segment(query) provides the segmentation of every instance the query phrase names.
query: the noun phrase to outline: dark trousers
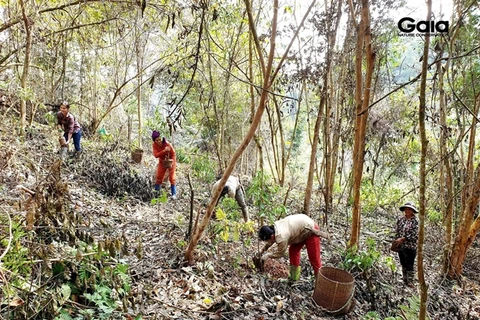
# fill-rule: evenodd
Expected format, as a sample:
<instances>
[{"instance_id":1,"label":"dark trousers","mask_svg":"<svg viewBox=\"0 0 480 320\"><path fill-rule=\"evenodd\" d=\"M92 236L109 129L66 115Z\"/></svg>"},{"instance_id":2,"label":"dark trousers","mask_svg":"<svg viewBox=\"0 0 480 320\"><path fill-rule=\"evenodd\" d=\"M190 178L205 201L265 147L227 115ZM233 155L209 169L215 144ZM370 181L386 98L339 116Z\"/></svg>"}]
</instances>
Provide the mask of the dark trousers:
<instances>
[{"instance_id":1,"label":"dark trousers","mask_svg":"<svg viewBox=\"0 0 480 320\"><path fill-rule=\"evenodd\" d=\"M402 268L404 268L408 271L414 271L414 264L417 252L415 249L409 249L403 248L405 249L401 249L398 253L400 261Z\"/></svg>"},{"instance_id":2,"label":"dark trousers","mask_svg":"<svg viewBox=\"0 0 480 320\"><path fill-rule=\"evenodd\" d=\"M81 151L80 140L81 142L82 133L81 129L74 133L73 132L72 137L74 145L76 151ZM64 133L65 140L68 142L68 133Z\"/></svg>"}]
</instances>

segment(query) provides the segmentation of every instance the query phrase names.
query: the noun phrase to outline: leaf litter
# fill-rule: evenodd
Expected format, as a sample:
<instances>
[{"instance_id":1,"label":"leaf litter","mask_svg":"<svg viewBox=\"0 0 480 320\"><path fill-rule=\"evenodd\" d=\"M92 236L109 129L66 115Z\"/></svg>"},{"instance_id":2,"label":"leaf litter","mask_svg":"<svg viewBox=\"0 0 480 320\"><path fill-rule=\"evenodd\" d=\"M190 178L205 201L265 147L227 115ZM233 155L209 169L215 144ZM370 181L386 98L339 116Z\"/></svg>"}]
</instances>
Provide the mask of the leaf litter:
<instances>
[{"instance_id":1,"label":"leaf litter","mask_svg":"<svg viewBox=\"0 0 480 320\"><path fill-rule=\"evenodd\" d=\"M190 201L187 190L185 167L179 166L178 173L180 195L178 200L162 204L152 205L145 201L153 196L149 187L136 188L135 184L143 184L153 174L155 159L148 158L138 165L128 162L128 153L117 151L122 167L138 173L129 180L130 189L118 187L124 182L117 178L114 183L100 185L111 174L117 174L119 170L110 172L105 167L106 175L93 178L84 172L99 175L99 167L90 167L96 162L87 155L84 160L68 163L62 170L63 179L68 178L68 188L63 195L71 213L79 223L73 231L77 237L103 245L116 260L128 264L132 283L129 297L130 305L124 315L127 319L139 315L145 319L334 319L313 303L314 278L304 250L302 253L302 273L300 281L288 283L288 258L266 261L264 274L256 271L251 260L259 245L255 234L244 234L243 238L253 239L248 246L243 240L224 242L212 239L204 235L196 249L194 265L186 265L183 258L187 242L185 238L188 222ZM478 299L480 290L478 284L479 276L478 258L480 250L477 241L469 252L463 282L458 284L439 277L436 272L427 272L427 281L430 287L428 311L432 319L479 319L480 305ZM27 203L28 196L16 187L21 184L27 188L42 186L34 176L50 169L51 162L43 149L26 151L24 146L1 135L0 140L4 146L1 159L2 206L11 212L19 209L18 203ZM359 319L373 309L383 317L394 315L417 293L400 285L398 270L393 272L380 263L367 276L352 270L356 283L355 294L356 308L342 319ZM345 218L340 211L330 217L333 240L322 243L322 264L338 267L341 263L349 226L344 224ZM436 271L439 265L437 253L442 246L433 229L427 234L426 269ZM67 248L66 239L56 239L48 250L38 250L47 255L42 259L59 259ZM379 223L378 215L364 215L364 229L368 230L369 226L382 224L386 230L393 224L393 219L386 217ZM382 234L374 234L383 257L397 258L390 252ZM13 307L23 305L22 298L14 297L7 302ZM71 223L64 217L57 217L55 222L59 227ZM197 204L209 197L206 192L196 195ZM56 147L43 140L40 144L49 147L51 153ZM63 287L59 299L65 299L68 292ZM92 158L102 156L90 150ZM30 160L21 159L43 159L35 164ZM0 277L0 283L6 284L6 277ZM105 161L106 165L113 166L114 161ZM373 285L367 285L367 278L372 280ZM201 186L199 190L206 190L209 186ZM300 208L290 208L292 212ZM7 232L2 228L2 236ZM49 132L46 128L37 129Z\"/></svg>"}]
</instances>

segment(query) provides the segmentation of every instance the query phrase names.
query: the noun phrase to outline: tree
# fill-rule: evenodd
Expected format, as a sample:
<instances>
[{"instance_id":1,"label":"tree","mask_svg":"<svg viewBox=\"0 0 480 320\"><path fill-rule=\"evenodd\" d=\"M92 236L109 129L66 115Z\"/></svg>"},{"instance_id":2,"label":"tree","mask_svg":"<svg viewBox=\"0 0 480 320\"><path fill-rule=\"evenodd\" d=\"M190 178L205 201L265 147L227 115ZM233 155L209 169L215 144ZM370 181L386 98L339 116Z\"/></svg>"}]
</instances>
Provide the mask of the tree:
<instances>
[{"instance_id":1,"label":"tree","mask_svg":"<svg viewBox=\"0 0 480 320\"><path fill-rule=\"evenodd\" d=\"M351 234L348 247L358 246L360 233L361 215L360 198L363 169L365 145L366 126L368 115L368 109L372 87L372 78L374 67L375 54L372 49L372 40L370 26L369 0L362 0L361 5L361 14L360 23L356 25L357 37L355 56L355 72L356 76L355 99L356 108L354 149L353 150L353 198L352 225ZM363 60L364 54L366 59L365 81L363 79ZM354 14L353 3L349 2L351 14Z\"/></svg>"},{"instance_id":2,"label":"tree","mask_svg":"<svg viewBox=\"0 0 480 320\"><path fill-rule=\"evenodd\" d=\"M458 278L462 273L463 264L465 260L466 254L473 241L480 230L480 216L474 217L480 202L480 164L476 169L470 176L467 176L467 180L463 188L466 198L464 204L461 209L460 220L450 255L449 260L448 276L451 278ZM472 153L475 148L475 138L476 128L478 121L478 114L480 107L480 93L475 98L475 103L473 119L470 128L470 144L469 153ZM473 166L473 158L467 166Z\"/></svg>"},{"instance_id":3,"label":"tree","mask_svg":"<svg viewBox=\"0 0 480 320\"><path fill-rule=\"evenodd\" d=\"M28 17L26 8L24 0L19 0L24 24L26 37L25 42L25 52L21 80L22 96L20 102L20 130L21 134L25 134L26 118L26 104L28 85L29 72L31 55L32 37L32 20Z\"/></svg>"},{"instance_id":4,"label":"tree","mask_svg":"<svg viewBox=\"0 0 480 320\"><path fill-rule=\"evenodd\" d=\"M332 146L329 138L330 126L330 122L332 98L330 90L333 86L331 82L331 73L338 27L341 17L341 4L337 1L332 1L329 8L325 8L327 14L325 20L327 24L325 30L325 34L327 45L325 63L325 67L323 74L322 84L320 88L320 101L314 129L314 134L311 149L310 162L304 201L304 206L303 211L309 215L313 181L313 177L316 169L318 144L320 143L320 132L322 120L324 120L324 153L325 169L323 187L325 194L326 215L331 204L330 197L333 186L332 180L335 176L331 174L333 161L332 160Z\"/></svg>"},{"instance_id":5,"label":"tree","mask_svg":"<svg viewBox=\"0 0 480 320\"><path fill-rule=\"evenodd\" d=\"M457 279L461 276L466 256L469 249L480 229L480 219L476 214L480 200L479 188L480 176L479 164L475 164L477 144L476 130L479 122L480 102L480 94L474 88L478 87L478 57L470 57L470 53L478 49L478 41L472 41L470 38L473 31L469 23L463 25L463 21L476 21L478 16L472 6L464 8L460 3L456 8L455 15L456 21L462 21L462 28L456 28L446 48L450 52L445 67L451 94L458 104L454 110L460 127L456 144L451 154L453 164L449 170L446 162L445 169L455 183L456 190L447 191L449 196L445 213L446 235L446 247L451 250L445 250L444 272L452 279ZM448 233L452 226L452 220L457 222L455 232L448 238ZM454 193L461 194L461 201L455 199ZM461 63L455 59L455 54L463 58ZM466 159L463 150L464 146L467 148ZM460 158L454 158L454 154L459 154ZM455 219L450 216L457 212ZM453 237L453 243L448 242ZM459 47L459 43L464 44Z\"/></svg>"},{"instance_id":6,"label":"tree","mask_svg":"<svg viewBox=\"0 0 480 320\"><path fill-rule=\"evenodd\" d=\"M248 16L249 28L253 38L262 72L263 78L261 89L261 94L257 109L252 120L250 127L243 140L237 148L230 161L228 166L219 182L219 186L214 190L200 225L196 228L187 248L185 254L185 260L191 264L193 261L193 252L211 217L216 204L224 185L232 172L236 163L250 142L254 135L260 122L268 100L269 91L291 47L294 40L297 36L310 12L313 7L315 0L310 5L300 25L274 71L273 66L276 43L278 10L279 9L278 0L274 0L273 7L273 15L271 27L270 44L270 48L267 58L267 62L265 63L254 22L252 7L249 0L244 0Z\"/></svg>"},{"instance_id":7,"label":"tree","mask_svg":"<svg viewBox=\"0 0 480 320\"><path fill-rule=\"evenodd\" d=\"M418 236L417 263L418 277L420 285L420 308L419 319L424 320L426 317L427 287L425 280L423 264L423 249L425 228L426 180L426 163L428 143L426 135L425 121L426 97L426 85L428 69L430 38L430 34L428 31L425 36L423 52L422 69L420 86L419 107L419 125L421 144L420 176L419 205L419 227ZM431 0L427 0L427 22L432 19L431 7L432 3Z\"/></svg>"}]
</instances>

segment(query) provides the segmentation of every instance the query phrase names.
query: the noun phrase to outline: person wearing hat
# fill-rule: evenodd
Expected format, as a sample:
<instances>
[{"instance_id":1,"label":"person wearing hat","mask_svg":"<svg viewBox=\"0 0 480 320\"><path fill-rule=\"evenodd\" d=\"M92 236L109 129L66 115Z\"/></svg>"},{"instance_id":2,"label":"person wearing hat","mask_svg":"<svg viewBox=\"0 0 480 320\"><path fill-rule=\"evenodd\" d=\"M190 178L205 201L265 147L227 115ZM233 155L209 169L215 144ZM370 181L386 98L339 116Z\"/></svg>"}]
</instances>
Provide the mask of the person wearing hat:
<instances>
[{"instance_id":1,"label":"person wearing hat","mask_svg":"<svg viewBox=\"0 0 480 320\"><path fill-rule=\"evenodd\" d=\"M399 209L404 212L403 216L397 220L395 245L399 247L398 255L402 268L403 281L406 286L413 287L414 271L414 264L417 252L418 230L418 222L415 216L418 211L414 204L409 201L399 208Z\"/></svg>"},{"instance_id":2,"label":"person wearing hat","mask_svg":"<svg viewBox=\"0 0 480 320\"><path fill-rule=\"evenodd\" d=\"M260 240L267 242L259 254L262 262L269 258L282 258L288 246L289 248L290 274L289 279L295 281L299 279L301 270L300 263L301 249L306 246L309 260L315 275L316 276L321 266L321 246L320 237L329 238L329 235L325 232L320 231L318 226L311 218L304 214L294 214L277 221L272 226L262 226L259 231L258 235ZM273 244L277 245L276 251L269 253L262 254L269 249Z\"/></svg>"},{"instance_id":3,"label":"person wearing hat","mask_svg":"<svg viewBox=\"0 0 480 320\"><path fill-rule=\"evenodd\" d=\"M239 180L236 176L229 176L229 177L224 186L217 202L217 206L221 200L224 196L228 195L229 198L234 198L240 207L245 222L249 222L249 217L248 208L245 201L245 193L244 189ZM220 179L212 186L212 193L218 187L220 183Z\"/></svg>"},{"instance_id":4,"label":"person wearing hat","mask_svg":"<svg viewBox=\"0 0 480 320\"><path fill-rule=\"evenodd\" d=\"M160 191L165 175L167 170L169 170L169 179L172 198L176 199L177 190L176 187L176 178L175 174L176 168L176 155L175 150L171 144L163 137L161 138L159 132L154 130L152 134L153 145L152 145L154 157L159 159L159 163L157 167L156 180L154 188L156 191ZM170 167L166 167L163 161L169 159L173 160Z\"/></svg>"}]
</instances>

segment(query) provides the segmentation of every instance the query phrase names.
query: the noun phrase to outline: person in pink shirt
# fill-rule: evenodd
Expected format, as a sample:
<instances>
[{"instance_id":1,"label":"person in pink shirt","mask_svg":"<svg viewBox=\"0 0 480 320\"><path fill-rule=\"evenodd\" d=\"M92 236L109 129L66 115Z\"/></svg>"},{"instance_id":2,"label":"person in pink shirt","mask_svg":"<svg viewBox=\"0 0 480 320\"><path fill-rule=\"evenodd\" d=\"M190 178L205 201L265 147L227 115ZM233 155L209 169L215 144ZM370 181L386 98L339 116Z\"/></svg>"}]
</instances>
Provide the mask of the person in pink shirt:
<instances>
[{"instance_id":1,"label":"person in pink shirt","mask_svg":"<svg viewBox=\"0 0 480 320\"><path fill-rule=\"evenodd\" d=\"M77 153L81 152L81 147L80 143L82 135L82 131L80 126L77 120L69 111L70 107L67 102L63 102L60 106L59 111L57 114L57 126L60 131L64 132L64 137L68 145L73 139L73 144Z\"/></svg>"}]
</instances>

